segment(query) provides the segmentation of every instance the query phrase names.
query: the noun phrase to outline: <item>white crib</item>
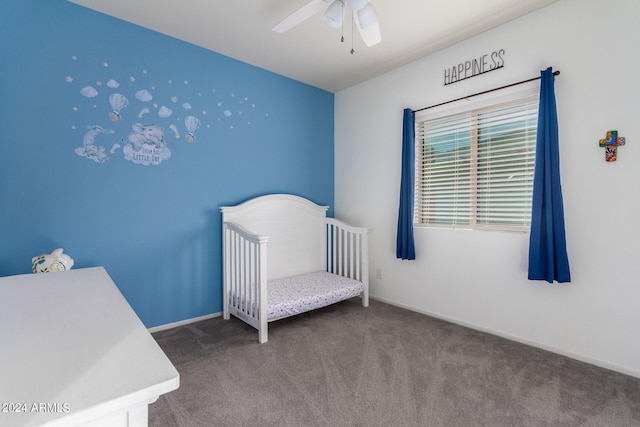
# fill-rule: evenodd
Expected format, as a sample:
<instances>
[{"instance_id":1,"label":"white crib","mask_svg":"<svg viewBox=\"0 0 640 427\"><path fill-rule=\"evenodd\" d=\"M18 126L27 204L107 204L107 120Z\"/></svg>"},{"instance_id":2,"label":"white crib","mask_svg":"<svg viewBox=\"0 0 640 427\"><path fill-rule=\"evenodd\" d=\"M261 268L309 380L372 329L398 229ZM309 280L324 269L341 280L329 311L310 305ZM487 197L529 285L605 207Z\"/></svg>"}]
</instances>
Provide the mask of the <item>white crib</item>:
<instances>
[{"instance_id":1,"label":"white crib","mask_svg":"<svg viewBox=\"0 0 640 427\"><path fill-rule=\"evenodd\" d=\"M336 219L326 217L327 206L320 206L302 197L284 194L274 194L254 198L236 206L221 207L223 227L223 316L227 320L233 315L259 330L259 343L268 341L268 322L274 321L325 306L359 295L365 308L369 305L368 260L368 229L350 226Z\"/></svg>"}]
</instances>

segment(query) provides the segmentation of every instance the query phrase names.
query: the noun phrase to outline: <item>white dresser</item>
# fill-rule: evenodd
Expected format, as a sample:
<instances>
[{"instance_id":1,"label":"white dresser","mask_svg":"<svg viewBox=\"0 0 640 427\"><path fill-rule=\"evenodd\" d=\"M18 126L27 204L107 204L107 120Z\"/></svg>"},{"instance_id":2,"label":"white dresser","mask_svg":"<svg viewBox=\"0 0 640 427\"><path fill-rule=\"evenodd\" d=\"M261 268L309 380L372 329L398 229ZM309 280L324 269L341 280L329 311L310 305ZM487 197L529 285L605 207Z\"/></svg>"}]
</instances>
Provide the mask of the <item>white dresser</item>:
<instances>
[{"instance_id":1,"label":"white dresser","mask_svg":"<svg viewBox=\"0 0 640 427\"><path fill-rule=\"evenodd\" d=\"M179 374L128 304L103 267L97 267L58 272L0 277L0 406L0 426L148 426L148 406L161 395L179 388Z\"/></svg>"}]
</instances>

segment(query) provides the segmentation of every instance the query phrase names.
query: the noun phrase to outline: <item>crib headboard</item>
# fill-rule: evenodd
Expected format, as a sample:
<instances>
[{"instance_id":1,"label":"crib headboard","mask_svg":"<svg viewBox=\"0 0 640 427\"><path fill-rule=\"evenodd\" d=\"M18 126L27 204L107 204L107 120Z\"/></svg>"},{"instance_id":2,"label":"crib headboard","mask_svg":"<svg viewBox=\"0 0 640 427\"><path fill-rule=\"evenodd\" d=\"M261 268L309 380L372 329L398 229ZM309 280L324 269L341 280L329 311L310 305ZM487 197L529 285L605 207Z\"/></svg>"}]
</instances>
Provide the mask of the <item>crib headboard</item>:
<instances>
[{"instance_id":1,"label":"crib headboard","mask_svg":"<svg viewBox=\"0 0 640 427\"><path fill-rule=\"evenodd\" d=\"M267 274L268 280L316 271L325 270L325 258L323 236L324 220L328 206L320 206L307 199L298 196L285 194L272 194L252 199L236 206L228 206L220 207L223 222L233 222L239 224L252 233L268 237L268 253Z\"/></svg>"}]
</instances>

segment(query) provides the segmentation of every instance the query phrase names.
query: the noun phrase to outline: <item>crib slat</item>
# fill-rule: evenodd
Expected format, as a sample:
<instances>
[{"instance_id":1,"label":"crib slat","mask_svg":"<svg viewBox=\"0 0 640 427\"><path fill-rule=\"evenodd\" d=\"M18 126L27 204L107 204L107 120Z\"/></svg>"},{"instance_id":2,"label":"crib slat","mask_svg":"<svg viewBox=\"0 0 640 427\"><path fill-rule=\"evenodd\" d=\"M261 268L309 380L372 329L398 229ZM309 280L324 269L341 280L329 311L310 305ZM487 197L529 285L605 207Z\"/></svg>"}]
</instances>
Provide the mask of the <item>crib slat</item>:
<instances>
[{"instance_id":1,"label":"crib slat","mask_svg":"<svg viewBox=\"0 0 640 427\"><path fill-rule=\"evenodd\" d=\"M249 253L247 261L249 269L249 293L247 296L247 311L251 317L255 317L255 312L254 307L255 293L254 284L256 283L255 278L255 268L254 268L256 245L252 241L250 244Z\"/></svg>"},{"instance_id":2,"label":"crib slat","mask_svg":"<svg viewBox=\"0 0 640 427\"><path fill-rule=\"evenodd\" d=\"M337 274L341 274L341 230L339 227L335 227L336 243L336 257L337 263L335 273Z\"/></svg>"},{"instance_id":3,"label":"crib slat","mask_svg":"<svg viewBox=\"0 0 640 427\"><path fill-rule=\"evenodd\" d=\"M361 281L362 281L361 266L361 252L362 248L361 241L361 236L357 236L356 239L355 259L356 269L356 275L355 279Z\"/></svg>"},{"instance_id":4,"label":"crib slat","mask_svg":"<svg viewBox=\"0 0 640 427\"><path fill-rule=\"evenodd\" d=\"M339 274L344 276L345 274L345 247L346 241L345 234L345 230L341 228L339 228L340 241L339 243L340 267Z\"/></svg>"},{"instance_id":5,"label":"crib slat","mask_svg":"<svg viewBox=\"0 0 640 427\"><path fill-rule=\"evenodd\" d=\"M337 239L338 239L336 227L335 225L332 225L332 267L331 272L333 273L337 273L337 264L338 260L337 255L337 245L338 247Z\"/></svg>"},{"instance_id":6,"label":"crib slat","mask_svg":"<svg viewBox=\"0 0 640 427\"><path fill-rule=\"evenodd\" d=\"M234 247L233 256L234 254L233 262L234 266L233 267L234 272L233 285L233 290L232 297L234 301L233 306L238 310L238 296L240 292L239 285L239 276L240 266L238 262L239 258L239 245L240 243L238 234L234 232Z\"/></svg>"},{"instance_id":7,"label":"crib slat","mask_svg":"<svg viewBox=\"0 0 640 427\"><path fill-rule=\"evenodd\" d=\"M347 230L342 229L343 239L342 250L343 248L343 271L342 275L346 277L348 277L349 271L348 272L349 264L348 266L349 246L349 234Z\"/></svg>"},{"instance_id":8,"label":"crib slat","mask_svg":"<svg viewBox=\"0 0 640 427\"><path fill-rule=\"evenodd\" d=\"M241 262L243 271L242 285L243 289L242 298L242 304L243 312L248 315L249 314L248 303L248 296L250 291L249 284L249 266L247 258L250 248L251 243L244 239L243 240L243 245L242 258Z\"/></svg>"},{"instance_id":9,"label":"crib slat","mask_svg":"<svg viewBox=\"0 0 640 427\"><path fill-rule=\"evenodd\" d=\"M234 232L234 257L233 261L234 267L233 266L234 272L233 291L232 296L234 301L233 305L237 310L237 296L239 293L238 285L239 287L239 266L238 262L239 256L238 252L239 250L239 236Z\"/></svg>"},{"instance_id":10,"label":"crib slat","mask_svg":"<svg viewBox=\"0 0 640 427\"><path fill-rule=\"evenodd\" d=\"M235 303L232 297L236 291L236 272L237 274L236 265L236 258L237 260L236 251L237 237L234 231L230 231L230 286L228 298L231 298L230 303L235 308Z\"/></svg>"},{"instance_id":11,"label":"crib slat","mask_svg":"<svg viewBox=\"0 0 640 427\"><path fill-rule=\"evenodd\" d=\"M355 253L356 240L357 236L352 232L350 232L351 236L350 247L350 277L355 279L356 277L356 272L357 266L355 262L356 252Z\"/></svg>"}]
</instances>

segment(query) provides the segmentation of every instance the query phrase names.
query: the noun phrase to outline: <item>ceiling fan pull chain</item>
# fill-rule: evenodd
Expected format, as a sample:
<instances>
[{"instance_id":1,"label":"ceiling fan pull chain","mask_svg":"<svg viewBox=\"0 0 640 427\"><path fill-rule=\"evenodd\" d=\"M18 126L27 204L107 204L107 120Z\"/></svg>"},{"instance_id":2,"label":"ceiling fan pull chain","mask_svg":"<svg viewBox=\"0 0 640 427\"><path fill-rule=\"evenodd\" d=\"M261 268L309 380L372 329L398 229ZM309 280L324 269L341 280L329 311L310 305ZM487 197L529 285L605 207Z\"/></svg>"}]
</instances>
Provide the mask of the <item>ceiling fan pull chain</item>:
<instances>
[{"instance_id":1,"label":"ceiling fan pull chain","mask_svg":"<svg viewBox=\"0 0 640 427\"><path fill-rule=\"evenodd\" d=\"M354 43L354 30L355 22L354 17L355 11L352 11L351 28L351 42L352 46L351 51L350 50L351 55L355 54Z\"/></svg>"},{"instance_id":2,"label":"ceiling fan pull chain","mask_svg":"<svg viewBox=\"0 0 640 427\"><path fill-rule=\"evenodd\" d=\"M342 25L340 25L340 43L344 43L344 18L342 21ZM344 16L344 2L342 2L342 16Z\"/></svg>"},{"instance_id":3,"label":"ceiling fan pull chain","mask_svg":"<svg viewBox=\"0 0 640 427\"><path fill-rule=\"evenodd\" d=\"M343 44L344 40L344 20L342 21L341 30L341 41ZM344 15L344 3L342 3L343 13Z\"/></svg>"}]
</instances>

